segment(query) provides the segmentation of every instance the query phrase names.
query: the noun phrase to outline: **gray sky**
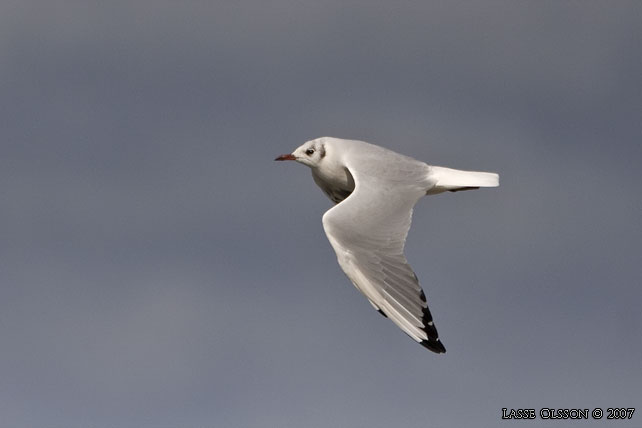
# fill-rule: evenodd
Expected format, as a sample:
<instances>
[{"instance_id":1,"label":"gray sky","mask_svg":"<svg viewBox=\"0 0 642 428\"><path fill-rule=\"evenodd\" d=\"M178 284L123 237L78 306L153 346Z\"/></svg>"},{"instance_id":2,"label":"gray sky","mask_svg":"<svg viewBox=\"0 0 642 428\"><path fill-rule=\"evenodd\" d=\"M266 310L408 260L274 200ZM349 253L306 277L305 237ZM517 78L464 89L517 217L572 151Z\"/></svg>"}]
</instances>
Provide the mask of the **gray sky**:
<instances>
[{"instance_id":1,"label":"gray sky","mask_svg":"<svg viewBox=\"0 0 642 428\"><path fill-rule=\"evenodd\" d=\"M642 192L642 55L642 7L639 2L390 2L386 1L258 2L105 2L102 6L68 2L3 1L0 7L0 321L0 427L371 427L404 426L439 427L518 425L501 419L501 408L551 408L638 407L642 401ZM447 355L431 354L374 311L342 273L321 226L321 214L331 206L302 165L273 163L273 157L321 135L367 140L436 165L500 172L501 188L423 198L417 207L405 252L426 291ZM594 426L593 421L548 422L537 419L532 426ZM619 427L640 427L642 408Z\"/></svg>"}]
</instances>

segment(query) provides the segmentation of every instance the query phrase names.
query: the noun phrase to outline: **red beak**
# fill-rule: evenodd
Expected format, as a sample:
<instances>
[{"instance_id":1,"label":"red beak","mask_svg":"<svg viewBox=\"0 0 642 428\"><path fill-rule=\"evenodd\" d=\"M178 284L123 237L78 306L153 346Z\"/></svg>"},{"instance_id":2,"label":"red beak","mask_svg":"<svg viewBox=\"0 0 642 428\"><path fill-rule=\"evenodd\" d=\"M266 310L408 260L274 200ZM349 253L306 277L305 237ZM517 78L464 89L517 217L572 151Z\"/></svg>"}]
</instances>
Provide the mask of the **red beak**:
<instances>
[{"instance_id":1,"label":"red beak","mask_svg":"<svg viewBox=\"0 0 642 428\"><path fill-rule=\"evenodd\" d=\"M281 155L276 158L275 161L296 160L296 158L294 155L290 154L283 154L285 155Z\"/></svg>"}]
</instances>

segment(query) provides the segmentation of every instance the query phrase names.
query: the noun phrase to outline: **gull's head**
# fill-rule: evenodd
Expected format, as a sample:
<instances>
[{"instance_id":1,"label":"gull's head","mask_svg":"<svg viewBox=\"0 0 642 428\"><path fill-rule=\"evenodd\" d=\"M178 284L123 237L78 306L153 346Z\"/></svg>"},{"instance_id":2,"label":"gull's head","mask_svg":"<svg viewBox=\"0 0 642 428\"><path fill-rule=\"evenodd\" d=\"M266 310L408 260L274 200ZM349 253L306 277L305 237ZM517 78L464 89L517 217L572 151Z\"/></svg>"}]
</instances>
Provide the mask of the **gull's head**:
<instances>
[{"instance_id":1,"label":"gull's head","mask_svg":"<svg viewBox=\"0 0 642 428\"><path fill-rule=\"evenodd\" d=\"M290 154L285 154L280 156L275 159L276 161L293 160L308 166L312 168L316 168L320 167L326 155L326 150L325 143L321 137L320 139L312 140L305 143L299 147Z\"/></svg>"}]
</instances>

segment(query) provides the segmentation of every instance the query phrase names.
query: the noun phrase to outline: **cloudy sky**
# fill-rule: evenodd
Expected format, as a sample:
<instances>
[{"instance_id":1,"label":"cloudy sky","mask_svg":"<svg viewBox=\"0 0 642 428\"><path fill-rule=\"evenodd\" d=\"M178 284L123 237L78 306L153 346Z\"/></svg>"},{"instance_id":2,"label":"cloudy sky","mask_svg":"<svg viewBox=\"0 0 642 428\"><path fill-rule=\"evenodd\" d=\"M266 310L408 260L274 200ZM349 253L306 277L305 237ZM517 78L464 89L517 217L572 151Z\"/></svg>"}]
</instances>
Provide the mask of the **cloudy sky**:
<instances>
[{"instance_id":1,"label":"cloudy sky","mask_svg":"<svg viewBox=\"0 0 642 428\"><path fill-rule=\"evenodd\" d=\"M635 407L642 403L642 57L642 7L639 2L406 2L375 1L173 2L46 2L3 0L0 11L0 427L150 427L490 427L519 425L501 419L501 408L556 408ZM321 226L321 214L331 206L303 166L271 161L307 140L325 135L366 140L436 165L500 172L501 188L428 197L418 203L405 252L422 283L448 354L438 356L420 347L372 309L342 273ZM536 420L531 426L596 426L592 421L565 423ZM642 408L618 427L640 427Z\"/></svg>"}]
</instances>

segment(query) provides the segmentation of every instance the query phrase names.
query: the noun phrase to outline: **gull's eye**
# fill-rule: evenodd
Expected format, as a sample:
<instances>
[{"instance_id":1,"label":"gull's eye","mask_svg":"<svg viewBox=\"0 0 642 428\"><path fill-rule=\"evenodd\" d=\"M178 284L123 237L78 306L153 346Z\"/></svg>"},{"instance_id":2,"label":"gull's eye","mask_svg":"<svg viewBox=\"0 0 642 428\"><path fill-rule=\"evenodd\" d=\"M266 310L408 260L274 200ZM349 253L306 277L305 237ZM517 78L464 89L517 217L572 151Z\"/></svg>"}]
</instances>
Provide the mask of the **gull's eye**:
<instances>
[{"instance_id":1,"label":"gull's eye","mask_svg":"<svg viewBox=\"0 0 642 428\"><path fill-rule=\"evenodd\" d=\"M307 149L305 152L308 156L312 155L314 152L314 150L312 149Z\"/></svg>"}]
</instances>

